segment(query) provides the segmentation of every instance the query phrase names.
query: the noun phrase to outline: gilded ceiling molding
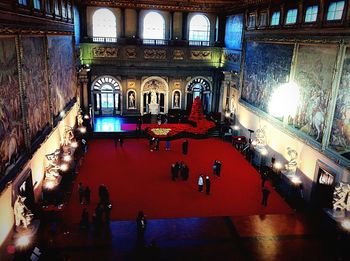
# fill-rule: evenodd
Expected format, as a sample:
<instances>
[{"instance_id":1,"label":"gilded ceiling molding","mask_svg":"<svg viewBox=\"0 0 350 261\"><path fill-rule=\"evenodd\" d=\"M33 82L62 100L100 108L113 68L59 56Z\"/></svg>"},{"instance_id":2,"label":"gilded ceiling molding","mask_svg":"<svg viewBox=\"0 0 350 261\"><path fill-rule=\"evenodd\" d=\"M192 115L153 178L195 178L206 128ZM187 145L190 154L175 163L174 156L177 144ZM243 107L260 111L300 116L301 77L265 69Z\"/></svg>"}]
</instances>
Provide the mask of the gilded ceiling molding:
<instances>
[{"instance_id":1,"label":"gilded ceiling molding","mask_svg":"<svg viewBox=\"0 0 350 261\"><path fill-rule=\"evenodd\" d=\"M25 29L15 28L3 27L5 28L0 28L0 34L18 34L37 35L43 35L47 34L54 35L73 35L73 32L52 31L45 31L37 29Z\"/></svg>"}]
</instances>

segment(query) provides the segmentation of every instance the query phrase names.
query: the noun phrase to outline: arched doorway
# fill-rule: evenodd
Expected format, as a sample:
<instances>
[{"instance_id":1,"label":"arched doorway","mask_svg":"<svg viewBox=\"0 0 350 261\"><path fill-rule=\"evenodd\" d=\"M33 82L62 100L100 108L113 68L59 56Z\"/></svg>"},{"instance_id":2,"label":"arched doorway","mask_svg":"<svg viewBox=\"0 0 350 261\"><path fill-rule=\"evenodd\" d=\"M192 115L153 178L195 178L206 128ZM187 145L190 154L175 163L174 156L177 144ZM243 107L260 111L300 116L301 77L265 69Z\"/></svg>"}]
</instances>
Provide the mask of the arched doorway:
<instances>
[{"instance_id":1,"label":"arched doorway","mask_svg":"<svg viewBox=\"0 0 350 261\"><path fill-rule=\"evenodd\" d=\"M102 76L97 79L93 82L91 91L92 99L93 113L97 116L110 116L122 114L122 99L121 86L119 82L114 78L110 76Z\"/></svg>"},{"instance_id":2,"label":"arched doorway","mask_svg":"<svg viewBox=\"0 0 350 261\"><path fill-rule=\"evenodd\" d=\"M199 96L202 102L203 110L206 114L207 113L211 111L211 86L209 80L203 77L195 77L188 82L186 89L187 94L186 99L186 110L189 111L191 110L192 104L194 100L197 96Z\"/></svg>"},{"instance_id":3,"label":"arched doorway","mask_svg":"<svg viewBox=\"0 0 350 261\"><path fill-rule=\"evenodd\" d=\"M142 82L141 89L141 102L140 100L141 108L141 115L146 113L157 114L163 114L168 112L168 85L166 81L160 77L149 77Z\"/></svg>"}]
</instances>

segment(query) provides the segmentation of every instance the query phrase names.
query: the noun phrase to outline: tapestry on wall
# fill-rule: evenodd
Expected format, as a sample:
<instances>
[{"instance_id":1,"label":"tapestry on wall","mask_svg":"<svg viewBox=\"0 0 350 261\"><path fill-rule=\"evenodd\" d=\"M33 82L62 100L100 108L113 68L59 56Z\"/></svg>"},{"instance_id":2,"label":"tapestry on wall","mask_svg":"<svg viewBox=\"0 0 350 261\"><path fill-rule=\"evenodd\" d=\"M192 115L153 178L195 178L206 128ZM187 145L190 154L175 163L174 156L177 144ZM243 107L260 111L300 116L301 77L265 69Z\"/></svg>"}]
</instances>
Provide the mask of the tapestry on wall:
<instances>
[{"instance_id":1,"label":"tapestry on wall","mask_svg":"<svg viewBox=\"0 0 350 261\"><path fill-rule=\"evenodd\" d=\"M226 20L225 37L225 44L226 48L233 49L241 50L242 48L242 43L243 23L243 14L238 14L240 15L236 15L228 16Z\"/></svg>"},{"instance_id":2,"label":"tapestry on wall","mask_svg":"<svg viewBox=\"0 0 350 261\"><path fill-rule=\"evenodd\" d=\"M48 39L49 72L49 76L51 84L51 101L53 113L55 116L64 109L68 102L74 98L76 91L76 79L74 63L74 52L73 47L72 36L49 36Z\"/></svg>"},{"instance_id":3,"label":"tapestry on wall","mask_svg":"<svg viewBox=\"0 0 350 261\"><path fill-rule=\"evenodd\" d=\"M47 83L45 77L45 71L44 38L40 37L22 37L23 59L23 64L22 68L25 92L27 99L27 117L29 125L29 131L30 139L33 141L37 136L49 122L49 104Z\"/></svg>"},{"instance_id":4,"label":"tapestry on wall","mask_svg":"<svg viewBox=\"0 0 350 261\"><path fill-rule=\"evenodd\" d=\"M295 77L294 79L299 87L300 99L300 103L295 117L289 119L289 124L307 134L318 142L322 141L323 134L328 105L331 93L333 70L335 64L337 49L335 46L324 46L300 45L297 56Z\"/></svg>"},{"instance_id":5,"label":"tapestry on wall","mask_svg":"<svg viewBox=\"0 0 350 261\"><path fill-rule=\"evenodd\" d=\"M269 101L275 89L281 84L286 82L289 78L294 46L289 44L277 44L267 43L247 42L244 72L244 78L241 97L243 100L265 112L268 112Z\"/></svg>"},{"instance_id":6,"label":"tapestry on wall","mask_svg":"<svg viewBox=\"0 0 350 261\"><path fill-rule=\"evenodd\" d=\"M20 92L18 76L17 61L15 38L13 37L7 37L3 38L0 38L0 114L0 154L1 158L0 167L0 176L5 175L9 172L17 160L19 155L25 148L24 142L21 106L20 105Z\"/></svg>"},{"instance_id":7,"label":"tapestry on wall","mask_svg":"<svg viewBox=\"0 0 350 261\"><path fill-rule=\"evenodd\" d=\"M333 123L330 140L330 147L343 154L345 157L350 158L350 95L350 47L346 51L346 55L343 63L343 67L340 82L336 104L335 112L334 114Z\"/></svg>"}]
</instances>

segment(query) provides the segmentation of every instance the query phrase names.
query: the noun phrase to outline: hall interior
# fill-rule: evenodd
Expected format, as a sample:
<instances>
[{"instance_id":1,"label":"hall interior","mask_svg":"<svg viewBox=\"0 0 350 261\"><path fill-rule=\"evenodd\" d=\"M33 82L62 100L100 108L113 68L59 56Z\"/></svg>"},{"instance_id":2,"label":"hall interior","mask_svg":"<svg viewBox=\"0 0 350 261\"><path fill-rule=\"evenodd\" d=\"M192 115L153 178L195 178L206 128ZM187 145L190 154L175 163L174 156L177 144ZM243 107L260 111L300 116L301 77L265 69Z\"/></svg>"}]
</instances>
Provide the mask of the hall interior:
<instances>
[{"instance_id":1,"label":"hall interior","mask_svg":"<svg viewBox=\"0 0 350 261\"><path fill-rule=\"evenodd\" d=\"M114 260L166 259L171 260L215 259L224 260L344 260L350 257L345 245L349 244L350 139L349 36L350 8L347 0L219 0L158 1L146 0L129 1L53 0L0 0L0 256L0 260L24 260L34 255L41 260L80 260L88 258ZM92 220L102 199L98 192L103 183L109 190L111 210L104 209L101 224L97 226ZM172 181L171 164L182 161L189 169L189 179ZM148 224L140 247L135 218L142 209ZM198 177L201 173L211 181L210 196L198 192ZM91 203L79 202L79 182L91 189ZM91 226L81 229L81 216L86 207ZM266 208L261 204L263 186L270 191ZM222 162L220 179L213 171L214 159ZM189 140L188 152L184 153L183 142Z\"/></svg>"}]
</instances>

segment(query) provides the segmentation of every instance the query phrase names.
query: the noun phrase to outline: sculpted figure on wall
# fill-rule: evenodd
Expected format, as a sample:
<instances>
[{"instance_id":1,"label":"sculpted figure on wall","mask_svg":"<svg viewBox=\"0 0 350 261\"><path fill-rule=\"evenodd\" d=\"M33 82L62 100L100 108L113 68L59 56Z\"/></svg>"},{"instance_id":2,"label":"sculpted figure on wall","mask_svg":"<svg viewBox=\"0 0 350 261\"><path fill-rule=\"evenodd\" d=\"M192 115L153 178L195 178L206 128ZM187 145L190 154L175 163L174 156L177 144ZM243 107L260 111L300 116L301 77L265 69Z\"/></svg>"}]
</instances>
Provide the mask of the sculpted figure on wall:
<instances>
[{"instance_id":1,"label":"sculpted figure on wall","mask_svg":"<svg viewBox=\"0 0 350 261\"><path fill-rule=\"evenodd\" d=\"M48 179L53 181L57 181L60 177L60 176L58 172L60 168L59 163L59 157L60 151L58 148L56 151L50 154L47 154L46 157L48 159L49 163L45 170L45 179Z\"/></svg>"},{"instance_id":2,"label":"sculpted figure on wall","mask_svg":"<svg viewBox=\"0 0 350 261\"><path fill-rule=\"evenodd\" d=\"M31 223L33 216L32 212L28 209L24 203L26 197L21 197L23 196L18 195L16 200L14 204L14 208L15 222L16 227L24 226L22 227L27 228Z\"/></svg>"}]
</instances>

